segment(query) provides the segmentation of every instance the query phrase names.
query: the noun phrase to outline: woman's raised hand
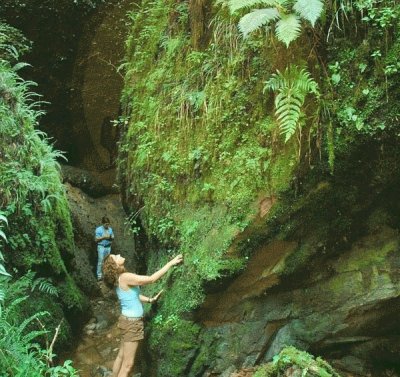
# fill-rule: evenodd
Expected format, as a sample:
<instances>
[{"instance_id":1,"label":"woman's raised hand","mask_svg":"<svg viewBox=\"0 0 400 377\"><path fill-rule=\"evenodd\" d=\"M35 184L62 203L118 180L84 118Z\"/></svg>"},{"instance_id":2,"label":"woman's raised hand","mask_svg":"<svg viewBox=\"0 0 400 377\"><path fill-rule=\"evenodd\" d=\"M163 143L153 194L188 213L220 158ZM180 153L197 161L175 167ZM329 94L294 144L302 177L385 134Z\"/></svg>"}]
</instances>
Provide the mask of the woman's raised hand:
<instances>
[{"instance_id":1,"label":"woman's raised hand","mask_svg":"<svg viewBox=\"0 0 400 377\"><path fill-rule=\"evenodd\" d=\"M184 255L180 254L176 256L170 261L171 266L174 266L182 262L183 260L183 256Z\"/></svg>"}]
</instances>

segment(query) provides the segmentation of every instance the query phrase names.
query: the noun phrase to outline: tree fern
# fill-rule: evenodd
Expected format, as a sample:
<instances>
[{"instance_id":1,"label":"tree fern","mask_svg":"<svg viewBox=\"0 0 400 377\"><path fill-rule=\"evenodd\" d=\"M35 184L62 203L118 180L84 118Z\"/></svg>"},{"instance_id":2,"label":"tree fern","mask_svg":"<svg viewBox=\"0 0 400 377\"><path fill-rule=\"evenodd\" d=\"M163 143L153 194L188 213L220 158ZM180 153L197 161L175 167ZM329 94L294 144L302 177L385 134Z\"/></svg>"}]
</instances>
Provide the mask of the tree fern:
<instances>
[{"instance_id":1,"label":"tree fern","mask_svg":"<svg viewBox=\"0 0 400 377\"><path fill-rule=\"evenodd\" d=\"M265 9L261 9L253 11L243 16L239 22L239 29L242 33L245 38L247 35L260 27L269 23L269 22L279 18L279 13L276 8L267 8Z\"/></svg>"},{"instance_id":2,"label":"tree fern","mask_svg":"<svg viewBox=\"0 0 400 377\"><path fill-rule=\"evenodd\" d=\"M269 6L274 7L283 3L282 1L266 0L230 0L228 3L229 8L232 14L233 13L240 9L248 8L261 5L264 6Z\"/></svg>"},{"instance_id":3,"label":"tree fern","mask_svg":"<svg viewBox=\"0 0 400 377\"><path fill-rule=\"evenodd\" d=\"M322 13L324 4L322 0L297 0L294 5L293 8L302 18L308 20L311 24L313 26Z\"/></svg>"},{"instance_id":4,"label":"tree fern","mask_svg":"<svg viewBox=\"0 0 400 377\"><path fill-rule=\"evenodd\" d=\"M285 143L289 140L300 126L301 117L304 116L303 107L307 94L314 94L318 99L319 95L318 85L312 78L309 72L304 68L301 69L295 65L291 65L285 69L284 74L278 70L265 84L264 90L271 90L276 93L275 104L275 114L279 124L281 134L285 135Z\"/></svg>"},{"instance_id":5,"label":"tree fern","mask_svg":"<svg viewBox=\"0 0 400 377\"><path fill-rule=\"evenodd\" d=\"M298 38L301 32L301 19L309 21L313 27L322 13L324 4L322 0L298 0L294 2L283 0L269 1L271 0L230 0L228 4L231 12L232 13L242 9L263 5L270 6L266 8L254 10L242 17L239 22L239 29L245 38L248 34L278 19L275 28L275 32L278 39L288 47L291 42Z\"/></svg>"},{"instance_id":6,"label":"tree fern","mask_svg":"<svg viewBox=\"0 0 400 377\"><path fill-rule=\"evenodd\" d=\"M277 38L288 46L293 41L300 35L301 31L301 24L300 20L297 15L293 14L287 15L282 15L280 19L276 25L276 32Z\"/></svg>"}]
</instances>

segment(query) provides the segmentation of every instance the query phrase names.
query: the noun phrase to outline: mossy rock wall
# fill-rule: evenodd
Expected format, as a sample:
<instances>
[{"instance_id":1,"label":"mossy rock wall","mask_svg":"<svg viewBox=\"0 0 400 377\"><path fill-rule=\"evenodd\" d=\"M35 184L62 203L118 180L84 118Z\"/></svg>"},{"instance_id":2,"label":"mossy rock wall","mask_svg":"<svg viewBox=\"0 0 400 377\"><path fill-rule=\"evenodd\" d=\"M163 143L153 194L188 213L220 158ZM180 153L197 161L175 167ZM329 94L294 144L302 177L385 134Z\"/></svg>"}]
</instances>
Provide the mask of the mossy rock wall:
<instances>
[{"instance_id":1,"label":"mossy rock wall","mask_svg":"<svg viewBox=\"0 0 400 377\"><path fill-rule=\"evenodd\" d=\"M307 27L300 39L287 49L274 38L270 44L262 32L244 41L237 30L237 19L231 17L223 4L155 2L145 2L131 14L132 28L127 43L125 86L122 100L124 115L118 169L125 202L135 213L132 225L148 237L152 248L145 254L150 272L177 252L184 252L184 266L168 275L163 302L151 324L150 344L153 357L152 375L169 376L172 369L177 376L221 375L231 367L253 366L268 360L287 343L327 356L345 369L360 373L367 367L396 368L397 347L395 310L398 305L399 286L397 272L399 208L395 193L399 183L398 122L395 114L399 114L396 55L399 41L399 25L396 17L385 18L389 7L392 15L399 15L399 6L388 2L378 5L357 3L338 19L331 3L326 3L326 15L315 31ZM300 143L293 139L285 143L280 135L274 115L273 95L264 91L265 82L277 69L282 70L289 64L305 65L319 84L324 115L315 129L306 122ZM179 354L179 344L193 344L192 349ZM201 330L190 331L192 322ZM316 104L310 99L306 104L312 108Z\"/></svg>"}]
</instances>

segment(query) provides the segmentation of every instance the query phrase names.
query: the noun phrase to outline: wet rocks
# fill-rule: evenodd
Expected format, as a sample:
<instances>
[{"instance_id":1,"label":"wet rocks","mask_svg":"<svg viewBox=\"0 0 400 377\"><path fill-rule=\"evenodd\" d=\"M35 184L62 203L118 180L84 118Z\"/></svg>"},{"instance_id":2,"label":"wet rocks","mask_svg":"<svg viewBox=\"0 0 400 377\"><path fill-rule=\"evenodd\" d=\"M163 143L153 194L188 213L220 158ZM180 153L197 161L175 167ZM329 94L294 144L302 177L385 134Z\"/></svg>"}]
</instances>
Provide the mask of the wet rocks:
<instances>
[{"instance_id":1,"label":"wet rocks","mask_svg":"<svg viewBox=\"0 0 400 377\"><path fill-rule=\"evenodd\" d=\"M91 377L109 377L112 375L112 371L107 369L106 367L102 366L98 366L94 368L92 372Z\"/></svg>"},{"instance_id":2,"label":"wet rocks","mask_svg":"<svg viewBox=\"0 0 400 377\"><path fill-rule=\"evenodd\" d=\"M400 308L400 272L398 265L400 242L398 231L387 227L381 227L379 232L365 236L340 255L329 259L316 256L313 262L313 270L306 275L292 274L284 268L291 253L299 251L290 243L273 248L274 254L268 258L255 254L254 259L260 257L264 262L254 264L250 262L246 270L221 292L209 295L198 316L205 326L204 336L218 339L218 345L213 355L210 370L218 375L229 369L231 365L250 367L269 361L286 345L290 344L330 360L336 360L338 368L354 375L368 375L375 362L385 366L398 365L400 344L400 338L396 336L398 327L398 312ZM261 252L269 252L265 246ZM264 271L257 272L261 265Z\"/></svg>"}]
</instances>

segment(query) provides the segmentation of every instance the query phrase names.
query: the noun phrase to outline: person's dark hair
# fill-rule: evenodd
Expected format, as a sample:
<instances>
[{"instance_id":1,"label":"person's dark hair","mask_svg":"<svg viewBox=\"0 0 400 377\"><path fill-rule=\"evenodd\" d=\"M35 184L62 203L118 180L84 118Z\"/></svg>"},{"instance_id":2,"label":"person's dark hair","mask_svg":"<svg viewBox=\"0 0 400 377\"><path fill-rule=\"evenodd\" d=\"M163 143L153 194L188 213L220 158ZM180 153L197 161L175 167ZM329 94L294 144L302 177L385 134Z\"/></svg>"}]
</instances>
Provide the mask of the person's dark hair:
<instances>
[{"instance_id":1,"label":"person's dark hair","mask_svg":"<svg viewBox=\"0 0 400 377\"><path fill-rule=\"evenodd\" d=\"M110 223L110 221L108 217L107 216L103 216L102 219L102 224Z\"/></svg>"},{"instance_id":2,"label":"person's dark hair","mask_svg":"<svg viewBox=\"0 0 400 377\"><path fill-rule=\"evenodd\" d=\"M118 278L121 273L125 272L125 268L122 266L118 266L115 261L111 256L112 255L108 255L104 260L102 269L103 271L103 276L105 284L109 287L112 288L118 285Z\"/></svg>"}]
</instances>

